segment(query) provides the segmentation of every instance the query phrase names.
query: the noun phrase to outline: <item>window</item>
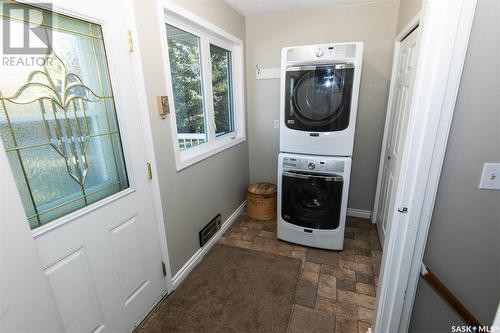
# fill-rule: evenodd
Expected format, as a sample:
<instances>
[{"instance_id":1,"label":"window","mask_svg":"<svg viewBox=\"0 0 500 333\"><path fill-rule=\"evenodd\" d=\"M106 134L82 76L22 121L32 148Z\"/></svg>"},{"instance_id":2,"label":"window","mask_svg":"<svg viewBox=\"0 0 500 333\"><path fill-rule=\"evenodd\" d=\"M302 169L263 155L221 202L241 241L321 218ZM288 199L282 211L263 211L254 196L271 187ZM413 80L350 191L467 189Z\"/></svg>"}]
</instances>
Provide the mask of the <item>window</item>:
<instances>
[{"instance_id":1,"label":"window","mask_svg":"<svg viewBox=\"0 0 500 333\"><path fill-rule=\"evenodd\" d=\"M125 164L102 32L99 25L39 9L41 18L54 15L52 20L39 26L52 36L49 54L32 66L14 66L0 65L0 134L21 196L31 229L37 228L67 214L128 188L129 184ZM27 21L10 20L9 24L20 26L31 24ZM0 21L9 19L0 15ZM24 8L24 3L15 5Z\"/></svg>"},{"instance_id":2,"label":"window","mask_svg":"<svg viewBox=\"0 0 500 333\"><path fill-rule=\"evenodd\" d=\"M216 136L221 136L233 132L234 128L231 83L231 52L212 44L210 46L212 78L213 101L214 107L215 129Z\"/></svg>"},{"instance_id":3,"label":"window","mask_svg":"<svg viewBox=\"0 0 500 333\"><path fill-rule=\"evenodd\" d=\"M242 82L243 78L242 42L238 39L215 27L201 19L189 14L189 18L179 19L179 15L175 15L175 19L167 16L166 21L166 28L168 55L171 83L171 92L173 99L173 110L172 127L175 145L177 168L179 170L245 140L244 133L244 119Z\"/></svg>"},{"instance_id":4,"label":"window","mask_svg":"<svg viewBox=\"0 0 500 333\"><path fill-rule=\"evenodd\" d=\"M200 51L200 38L194 35L167 24L167 29L169 56L175 107L175 113L177 126L178 142L180 150L189 148L207 142L207 136L203 100Z\"/></svg>"}]
</instances>

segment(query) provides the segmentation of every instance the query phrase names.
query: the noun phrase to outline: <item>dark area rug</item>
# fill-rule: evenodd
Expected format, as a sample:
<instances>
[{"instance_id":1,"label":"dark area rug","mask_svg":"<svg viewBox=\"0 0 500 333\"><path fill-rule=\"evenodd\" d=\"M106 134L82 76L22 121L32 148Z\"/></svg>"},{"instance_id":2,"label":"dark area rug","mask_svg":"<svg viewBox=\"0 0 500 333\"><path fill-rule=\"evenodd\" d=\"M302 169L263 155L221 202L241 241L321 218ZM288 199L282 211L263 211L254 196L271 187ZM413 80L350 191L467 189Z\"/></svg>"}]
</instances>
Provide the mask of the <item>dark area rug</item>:
<instances>
[{"instance_id":1,"label":"dark area rug","mask_svg":"<svg viewBox=\"0 0 500 333\"><path fill-rule=\"evenodd\" d=\"M301 268L301 261L297 259L224 245L215 245L179 287L161 303L135 332L267 332L286 332L290 316Z\"/></svg>"}]
</instances>

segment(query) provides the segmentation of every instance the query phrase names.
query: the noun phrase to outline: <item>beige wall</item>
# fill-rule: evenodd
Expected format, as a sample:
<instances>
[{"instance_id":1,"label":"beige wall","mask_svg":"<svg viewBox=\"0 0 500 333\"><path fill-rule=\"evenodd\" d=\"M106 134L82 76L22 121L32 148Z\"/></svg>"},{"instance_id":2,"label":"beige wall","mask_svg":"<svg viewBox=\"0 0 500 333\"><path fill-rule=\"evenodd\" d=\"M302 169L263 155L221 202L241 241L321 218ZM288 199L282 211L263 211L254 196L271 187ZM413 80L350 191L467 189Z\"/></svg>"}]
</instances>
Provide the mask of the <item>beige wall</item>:
<instances>
[{"instance_id":1,"label":"beige wall","mask_svg":"<svg viewBox=\"0 0 500 333\"><path fill-rule=\"evenodd\" d=\"M250 181L276 181L279 130L273 128L273 120L279 119L279 80L255 80L255 68L257 63L261 68L280 67L280 49L286 46L334 42L363 41L365 47L359 105L354 148L352 174L349 201L349 208L372 210L375 192L382 137L386 110L392 60L393 46L396 29L399 0L384 0L366 4L292 12L270 16L246 17L247 95L250 159Z\"/></svg>"},{"instance_id":2,"label":"beige wall","mask_svg":"<svg viewBox=\"0 0 500 333\"><path fill-rule=\"evenodd\" d=\"M245 39L245 18L236 12L221 0L173 0L177 3L192 13L201 17L243 40Z\"/></svg>"},{"instance_id":3,"label":"beige wall","mask_svg":"<svg viewBox=\"0 0 500 333\"><path fill-rule=\"evenodd\" d=\"M479 0L477 6L463 71L435 205L424 256L424 261L429 267L476 317L484 325L491 325L498 305L500 292L500 191L480 190L478 187L484 162L500 162L500 103L498 96L500 89L500 2L496 0ZM451 325L465 325L462 321L425 281L420 278L410 324L410 332L450 332Z\"/></svg>"},{"instance_id":4,"label":"beige wall","mask_svg":"<svg viewBox=\"0 0 500 333\"><path fill-rule=\"evenodd\" d=\"M221 212L223 221L244 201L246 185L248 184L248 142L242 143L178 172L176 170L174 155L174 145L171 138L169 118L163 120L159 118L156 106L156 96L166 94L165 69L163 63L163 56L158 41L162 38L166 38L162 33L157 19L158 15L154 2L150 0L135 0L134 4L138 30L139 47L142 57L149 113L151 117L155 151L159 173L158 177L160 184L162 201L172 273L175 274L199 248L198 239L198 231L217 214ZM245 23L243 17L221 2L201 1L177 1L180 5L240 38L245 39Z\"/></svg>"},{"instance_id":5,"label":"beige wall","mask_svg":"<svg viewBox=\"0 0 500 333\"><path fill-rule=\"evenodd\" d=\"M423 0L400 0L399 18L398 16L397 33L398 33L404 28L405 28L421 9Z\"/></svg>"}]
</instances>

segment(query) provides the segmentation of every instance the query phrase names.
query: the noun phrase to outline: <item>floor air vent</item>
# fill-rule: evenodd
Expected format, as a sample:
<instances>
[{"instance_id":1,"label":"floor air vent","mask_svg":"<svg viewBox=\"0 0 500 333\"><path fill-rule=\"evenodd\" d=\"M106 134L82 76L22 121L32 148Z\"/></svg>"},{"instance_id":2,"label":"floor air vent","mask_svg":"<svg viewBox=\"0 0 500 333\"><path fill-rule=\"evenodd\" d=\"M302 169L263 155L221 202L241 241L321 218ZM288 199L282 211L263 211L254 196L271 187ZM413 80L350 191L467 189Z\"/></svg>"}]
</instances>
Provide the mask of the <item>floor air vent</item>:
<instances>
[{"instance_id":1,"label":"floor air vent","mask_svg":"<svg viewBox=\"0 0 500 333\"><path fill-rule=\"evenodd\" d=\"M213 236L221 227L221 215L219 214L215 217L205 226L203 228L199 233L199 235L200 247L204 246Z\"/></svg>"}]
</instances>

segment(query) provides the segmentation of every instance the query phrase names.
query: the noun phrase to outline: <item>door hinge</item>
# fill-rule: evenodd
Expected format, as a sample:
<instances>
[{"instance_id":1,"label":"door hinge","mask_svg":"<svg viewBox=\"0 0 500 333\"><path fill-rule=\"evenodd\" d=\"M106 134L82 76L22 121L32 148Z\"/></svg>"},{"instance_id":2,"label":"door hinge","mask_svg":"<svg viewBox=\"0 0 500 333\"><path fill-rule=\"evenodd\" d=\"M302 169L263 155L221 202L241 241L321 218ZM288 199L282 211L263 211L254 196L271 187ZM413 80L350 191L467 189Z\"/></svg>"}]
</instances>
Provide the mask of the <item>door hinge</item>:
<instances>
[{"instance_id":1,"label":"door hinge","mask_svg":"<svg viewBox=\"0 0 500 333\"><path fill-rule=\"evenodd\" d=\"M146 163L147 172L149 180L150 179L151 180L153 176L152 173L152 168L150 163L148 163L150 162Z\"/></svg>"},{"instance_id":2,"label":"door hinge","mask_svg":"<svg viewBox=\"0 0 500 333\"><path fill-rule=\"evenodd\" d=\"M408 214L408 208L406 207L400 207L399 209L398 207L398 212L406 214L407 212Z\"/></svg>"},{"instance_id":3,"label":"door hinge","mask_svg":"<svg viewBox=\"0 0 500 333\"><path fill-rule=\"evenodd\" d=\"M166 266L164 262L161 263L162 267L162 272L164 277L168 276L167 275Z\"/></svg>"},{"instance_id":4,"label":"door hinge","mask_svg":"<svg viewBox=\"0 0 500 333\"><path fill-rule=\"evenodd\" d=\"M134 50L132 35L132 31L131 33L130 29L127 33L127 38L128 48L129 52L133 52Z\"/></svg>"}]
</instances>

